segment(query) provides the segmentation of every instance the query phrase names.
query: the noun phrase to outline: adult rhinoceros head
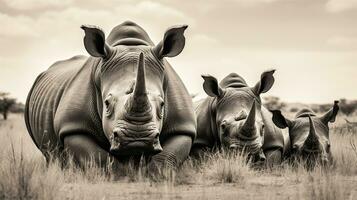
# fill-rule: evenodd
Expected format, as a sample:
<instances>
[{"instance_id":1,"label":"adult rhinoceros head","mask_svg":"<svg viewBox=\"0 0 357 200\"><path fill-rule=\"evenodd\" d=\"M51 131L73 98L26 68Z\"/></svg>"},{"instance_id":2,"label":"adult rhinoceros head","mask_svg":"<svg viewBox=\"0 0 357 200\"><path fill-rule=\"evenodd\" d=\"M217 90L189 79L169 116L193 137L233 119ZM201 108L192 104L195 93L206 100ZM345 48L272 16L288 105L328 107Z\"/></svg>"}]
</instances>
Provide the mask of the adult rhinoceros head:
<instances>
[{"instance_id":1,"label":"adult rhinoceros head","mask_svg":"<svg viewBox=\"0 0 357 200\"><path fill-rule=\"evenodd\" d=\"M183 34L187 26L181 26L173 27L167 30L162 41L158 45L154 45L144 30L133 22L126 22L114 28L106 40L103 31L93 26L82 26L85 32L84 43L86 49L89 54L94 57L96 69L94 72L94 81L99 94L98 101L98 109L102 114L102 123L104 132L110 143L110 151L114 154L130 154L157 153L163 150L158 139L162 128L165 109L164 80L165 65L170 65L162 58L176 56L183 50L185 43L185 39Z\"/></svg>"},{"instance_id":2,"label":"adult rhinoceros head","mask_svg":"<svg viewBox=\"0 0 357 200\"><path fill-rule=\"evenodd\" d=\"M338 105L338 101L335 101L333 108L329 111L323 115L319 117L314 114L310 109L303 109L296 114L296 118L293 120L287 118L283 116L281 112L277 110L272 111L273 113L273 122L280 128L289 128L289 132L291 143L291 153L293 158L301 159L306 162L308 167L312 167L319 163L320 164L325 165L331 163L332 159L332 155L330 151L330 147L329 130L328 123L334 122L339 109Z\"/></svg>"},{"instance_id":3,"label":"adult rhinoceros head","mask_svg":"<svg viewBox=\"0 0 357 200\"><path fill-rule=\"evenodd\" d=\"M274 78L273 76L274 70L265 72L261 76L261 80L253 87L249 87L241 77L234 73L229 75L218 84L216 78L208 75L202 76L204 80L203 86L206 93L210 96L215 98L214 116L218 134L222 146L234 150L243 151L252 157L253 161L264 161L265 157L262 148L264 140L264 124L261 111L261 103L260 94L268 91L272 86L274 82Z\"/></svg>"}]
</instances>

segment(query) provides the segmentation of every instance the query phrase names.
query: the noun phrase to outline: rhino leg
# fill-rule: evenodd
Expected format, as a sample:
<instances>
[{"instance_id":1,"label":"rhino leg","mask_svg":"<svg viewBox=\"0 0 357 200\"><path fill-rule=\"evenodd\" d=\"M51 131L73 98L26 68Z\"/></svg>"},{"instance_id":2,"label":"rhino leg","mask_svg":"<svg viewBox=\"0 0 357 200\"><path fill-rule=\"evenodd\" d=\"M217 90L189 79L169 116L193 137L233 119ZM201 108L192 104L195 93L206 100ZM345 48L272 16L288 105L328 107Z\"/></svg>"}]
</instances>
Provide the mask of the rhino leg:
<instances>
[{"instance_id":1,"label":"rhino leg","mask_svg":"<svg viewBox=\"0 0 357 200\"><path fill-rule=\"evenodd\" d=\"M70 135L65 137L64 140L64 147L66 151L68 151L69 154L73 156L74 161L81 167L85 167L88 163L89 161L93 161L99 166L105 166L112 161L115 161L114 157L112 156L106 151L96 144L96 142L91 138L89 136L83 135L77 134L79 135Z\"/></svg>"},{"instance_id":2,"label":"rhino leg","mask_svg":"<svg viewBox=\"0 0 357 200\"><path fill-rule=\"evenodd\" d=\"M153 156L149 164L149 168L160 168L164 167L173 168L177 167L188 157L191 147L192 143L192 139L190 136L184 135L177 135L170 138L164 142L163 147L163 151ZM153 172L157 170L153 169Z\"/></svg>"},{"instance_id":3,"label":"rhino leg","mask_svg":"<svg viewBox=\"0 0 357 200\"><path fill-rule=\"evenodd\" d=\"M282 159L282 155L281 150L280 148L274 148L276 149L271 149L267 150L264 152L266 157L266 163L268 168L271 168L280 164L281 164Z\"/></svg>"},{"instance_id":4,"label":"rhino leg","mask_svg":"<svg viewBox=\"0 0 357 200\"><path fill-rule=\"evenodd\" d=\"M204 146L197 146L199 145L192 147L191 151L190 152L190 156L194 158L199 160L203 158L204 157L206 152L208 151L208 147Z\"/></svg>"}]
</instances>

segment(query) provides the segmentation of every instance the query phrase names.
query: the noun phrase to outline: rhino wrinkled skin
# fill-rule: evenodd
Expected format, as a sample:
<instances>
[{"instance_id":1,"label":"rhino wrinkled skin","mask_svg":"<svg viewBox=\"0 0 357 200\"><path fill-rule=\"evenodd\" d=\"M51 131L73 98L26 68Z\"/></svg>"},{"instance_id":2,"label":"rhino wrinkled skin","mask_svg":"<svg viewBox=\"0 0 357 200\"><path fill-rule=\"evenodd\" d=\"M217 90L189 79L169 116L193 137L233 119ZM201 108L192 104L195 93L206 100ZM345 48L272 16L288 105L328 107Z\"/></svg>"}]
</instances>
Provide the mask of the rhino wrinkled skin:
<instances>
[{"instance_id":1,"label":"rhino wrinkled skin","mask_svg":"<svg viewBox=\"0 0 357 200\"><path fill-rule=\"evenodd\" d=\"M99 163L106 163L108 159L143 154L152 156L150 163L176 166L183 162L189 154L192 141L196 134L196 123L191 98L181 80L164 57L173 57L181 53L185 44L184 32L187 25L171 27L167 30L162 41L155 46L145 31L135 23L128 21L114 27L106 40L103 30L93 26L84 26L80 27L85 31L84 46L91 57L81 56L76 56L66 60L56 62L47 70L38 76L28 96L26 104L25 119L28 131L37 146L47 158L52 154L60 153L65 149L72 153L75 160L81 164L92 157Z\"/></svg>"},{"instance_id":2,"label":"rhino wrinkled skin","mask_svg":"<svg viewBox=\"0 0 357 200\"><path fill-rule=\"evenodd\" d=\"M243 151L255 162L275 164L280 163L286 147L287 142L285 141L287 138L282 131L273 124L271 113L262 105L261 101L260 94L268 91L274 83L273 70L262 73L260 82L253 87L249 87L243 78L236 73L232 73L227 76L218 84L215 77L208 75L203 75L204 82L203 87L208 97L194 103L197 120L197 136L192 147L191 154L198 157L205 149L212 149L216 147L237 151Z\"/></svg>"},{"instance_id":3,"label":"rhino wrinkled skin","mask_svg":"<svg viewBox=\"0 0 357 200\"><path fill-rule=\"evenodd\" d=\"M338 101L335 101L333 106L328 112L321 116L317 116L311 109L305 108L299 111L296 115L294 119L288 119L282 115L281 111L277 110L272 110L273 116L273 121L278 127L283 129L288 128L291 145L287 154L287 159L290 159L292 161L298 161L302 160L306 165L309 168L316 166L316 164L320 164L326 166L330 165L332 163L333 159L330 149L331 147L329 136L329 123L334 122L339 110Z\"/></svg>"}]
</instances>

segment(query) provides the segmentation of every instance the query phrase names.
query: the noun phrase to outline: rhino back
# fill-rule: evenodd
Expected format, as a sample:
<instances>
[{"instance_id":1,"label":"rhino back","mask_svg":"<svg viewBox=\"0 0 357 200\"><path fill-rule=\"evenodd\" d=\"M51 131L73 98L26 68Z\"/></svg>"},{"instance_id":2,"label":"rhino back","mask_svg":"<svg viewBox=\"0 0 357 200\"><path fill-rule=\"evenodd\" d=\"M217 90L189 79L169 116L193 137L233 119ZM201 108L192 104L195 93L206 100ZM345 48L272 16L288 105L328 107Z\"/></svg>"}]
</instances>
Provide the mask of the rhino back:
<instances>
[{"instance_id":1,"label":"rhino back","mask_svg":"<svg viewBox=\"0 0 357 200\"><path fill-rule=\"evenodd\" d=\"M98 111L97 98L98 98L92 75L98 63L98 59L82 57L75 57L68 60L57 62L46 71L41 74L36 81L28 97L25 116L28 129L33 139L40 150L46 154L46 152L60 149L63 145L63 138L68 135L73 134L84 134L89 136L95 140L103 149L109 149L109 144L104 134L101 123L101 117Z\"/></svg>"},{"instance_id":2,"label":"rhino back","mask_svg":"<svg viewBox=\"0 0 357 200\"><path fill-rule=\"evenodd\" d=\"M25 121L29 132L37 147L43 151L52 150L59 145L57 136L54 127L54 118L56 114L58 106L66 89L77 72L83 64L86 58L81 56L77 56L66 60L57 62L54 64L47 70L40 74L37 78L28 95L25 108Z\"/></svg>"},{"instance_id":3,"label":"rhino back","mask_svg":"<svg viewBox=\"0 0 357 200\"><path fill-rule=\"evenodd\" d=\"M177 133L187 135L194 139L196 135L196 121L192 101L191 97L188 92L183 83L172 67L166 62L165 67L164 86L163 86L165 94L165 108L164 121L161 135L159 139L165 140L173 134Z\"/></svg>"},{"instance_id":4,"label":"rhino back","mask_svg":"<svg viewBox=\"0 0 357 200\"><path fill-rule=\"evenodd\" d=\"M284 136L286 131L278 128L279 127L276 127L272 120L272 116L271 111L267 110L263 105L261 110L264 123L265 126L264 131L264 140L263 149L265 150L277 148L281 149L283 154L285 152L288 144L287 143L287 138Z\"/></svg>"},{"instance_id":5,"label":"rhino back","mask_svg":"<svg viewBox=\"0 0 357 200\"><path fill-rule=\"evenodd\" d=\"M195 111L197 123L197 135L194 141L193 147L200 147L204 146L212 148L219 140L218 139L217 133L215 128L211 127L214 126L214 119L212 118L211 109L213 98L209 97L205 97L207 98L200 100L196 102L194 102L195 107Z\"/></svg>"}]
</instances>

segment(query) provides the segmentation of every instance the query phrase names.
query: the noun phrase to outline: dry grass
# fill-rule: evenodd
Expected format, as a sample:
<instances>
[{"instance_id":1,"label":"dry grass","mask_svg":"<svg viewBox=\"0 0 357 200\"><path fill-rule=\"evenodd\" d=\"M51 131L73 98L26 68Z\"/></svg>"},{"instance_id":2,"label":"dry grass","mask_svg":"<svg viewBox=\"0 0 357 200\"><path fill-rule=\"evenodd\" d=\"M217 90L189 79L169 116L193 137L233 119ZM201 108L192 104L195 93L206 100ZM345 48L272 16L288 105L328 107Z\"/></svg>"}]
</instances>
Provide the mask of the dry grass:
<instances>
[{"instance_id":1,"label":"dry grass","mask_svg":"<svg viewBox=\"0 0 357 200\"><path fill-rule=\"evenodd\" d=\"M96 167L90 161L83 171L70 162L66 167L62 168L56 159L47 165L41 154L35 147L26 131L22 116L18 115L11 115L8 121L0 121L0 199L135 199L139 198L148 199L230 199L234 198L247 199L357 199L357 135L353 129L347 127L342 118L331 129L332 150L335 160L333 167L326 169L318 167L311 171L307 171L303 166L293 167L285 164L274 170L255 170L250 167L244 156L224 153L217 153L208 155L199 162L195 160L188 159L178 171L164 170L153 182L144 164L135 169L131 163L121 166L116 170L106 170Z\"/></svg>"}]
</instances>

